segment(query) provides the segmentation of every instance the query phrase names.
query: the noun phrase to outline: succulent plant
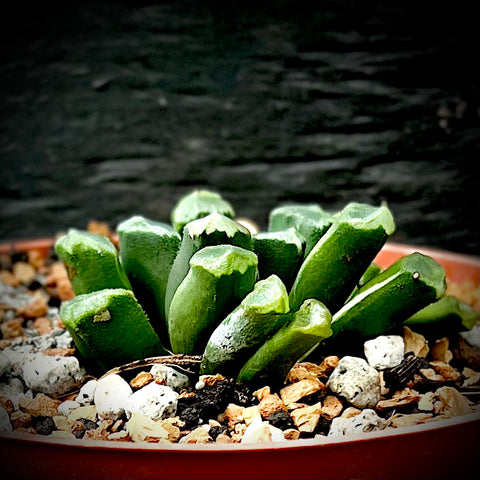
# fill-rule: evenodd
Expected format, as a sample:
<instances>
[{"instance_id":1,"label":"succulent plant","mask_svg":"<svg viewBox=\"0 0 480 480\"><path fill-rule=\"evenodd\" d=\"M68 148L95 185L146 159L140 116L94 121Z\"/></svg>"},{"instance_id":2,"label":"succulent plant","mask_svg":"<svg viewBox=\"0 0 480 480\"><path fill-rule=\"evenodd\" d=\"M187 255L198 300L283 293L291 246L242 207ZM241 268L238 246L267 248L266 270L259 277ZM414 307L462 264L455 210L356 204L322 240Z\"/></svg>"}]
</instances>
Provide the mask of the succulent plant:
<instances>
[{"instance_id":1,"label":"succulent plant","mask_svg":"<svg viewBox=\"0 0 480 480\"><path fill-rule=\"evenodd\" d=\"M404 257L383 272L373 261L395 229L393 216L386 206L349 203L340 212L328 213L315 204L281 205L270 212L267 232L252 232L235 219L233 207L217 193L196 189L179 200L172 212L171 225L135 215L117 225L118 245L105 237L73 228L55 242L56 253L66 266L76 297L62 304L60 314L81 355L103 370L128 362L155 355L186 354L202 355L201 373L221 373L238 381L254 385L282 383L293 365L313 352L342 339L343 334L352 334L362 339L392 331L404 324L431 328L438 322L445 329L471 329L478 315L467 305L445 296L446 282L444 269L430 257L416 253Z\"/></svg>"}]
</instances>

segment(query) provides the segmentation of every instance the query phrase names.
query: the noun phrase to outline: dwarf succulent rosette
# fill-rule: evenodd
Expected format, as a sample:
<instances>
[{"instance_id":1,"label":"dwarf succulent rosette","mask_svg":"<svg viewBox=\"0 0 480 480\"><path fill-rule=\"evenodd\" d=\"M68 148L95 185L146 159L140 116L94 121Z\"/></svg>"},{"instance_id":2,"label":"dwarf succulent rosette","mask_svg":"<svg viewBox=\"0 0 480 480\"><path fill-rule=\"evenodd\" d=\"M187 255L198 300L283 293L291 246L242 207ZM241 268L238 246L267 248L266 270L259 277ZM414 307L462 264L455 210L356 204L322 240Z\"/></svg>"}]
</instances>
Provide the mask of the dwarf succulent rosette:
<instances>
[{"instance_id":1,"label":"dwarf succulent rosette","mask_svg":"<svg viewBox=\"0 0 480 480\"><path fill-rule=\"evenodd\" d=\"M281 205L270 212L267 231L253 232L236 220L233 207L216 192L193 191L179 200L172 212L171 225L136 215L124 221L117 226L119 244L73 229L56 241L56 252L66 267L77 296L62 306L61 316L82 355L104 370L114 365L162 354L193 354L202 356L201 373L206 374L222 373L243 383L281 385L293 364L312 355L323 359L331 345L353 335L359 344L375 336L394 333L405 324L430 328L437 323L444 329L465 330L472 328L478 315L470 306L453 297L445 297L445 271L430 257L416 253L406 256L384 271L372 262L396 229L393 217L388 207L349 202L340 212L328 212L316 204Z\"/></svg>"}]
</instances>

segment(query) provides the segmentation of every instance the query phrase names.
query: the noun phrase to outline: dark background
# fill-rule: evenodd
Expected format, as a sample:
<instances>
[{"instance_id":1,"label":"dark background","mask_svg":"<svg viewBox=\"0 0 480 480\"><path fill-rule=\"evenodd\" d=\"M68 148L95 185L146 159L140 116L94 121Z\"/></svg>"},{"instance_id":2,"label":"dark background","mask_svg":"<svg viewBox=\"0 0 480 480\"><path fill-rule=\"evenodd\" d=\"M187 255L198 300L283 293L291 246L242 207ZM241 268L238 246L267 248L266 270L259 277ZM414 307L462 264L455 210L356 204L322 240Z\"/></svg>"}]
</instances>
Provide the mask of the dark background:
<instances>
[{"instance_id":1,"label":"dark background","mask_svg":"<svg viewBox=\"0 0 480 480\"><path fill-rule=\"evenodd\" d=\"M180 196L198 187L216 190L233 203L238 215L250 217L264 229L270 209L286 201L316 202L328 210L338 210L350 201L372 203L388 202L398 225L394 240L480 255L477 210L480 183L476 171L480 150L480 100L478 68L478 18L468 6L474 2L346 1L208 1L182 0L161 2L90 2L32 5L21 2L2 8L0 19L0 160L1 164L0 241L53 235L71 226L83 229L91 218L108 222L112 227L133 213L168 222L171 209Z\"/></svg>"}]
</instances>

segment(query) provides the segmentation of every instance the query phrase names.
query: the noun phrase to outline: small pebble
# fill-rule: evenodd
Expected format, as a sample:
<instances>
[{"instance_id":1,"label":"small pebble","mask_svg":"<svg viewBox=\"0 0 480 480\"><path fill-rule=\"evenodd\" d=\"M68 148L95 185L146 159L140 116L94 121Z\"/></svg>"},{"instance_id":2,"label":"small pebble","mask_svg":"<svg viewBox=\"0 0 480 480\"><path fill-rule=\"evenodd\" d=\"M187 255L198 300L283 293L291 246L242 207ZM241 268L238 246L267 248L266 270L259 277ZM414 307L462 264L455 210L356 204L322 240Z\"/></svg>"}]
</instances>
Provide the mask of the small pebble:
<instances>
[{"instance_id":1,"label":"small pebble","mask_svg":"<svg viewBox=\"0 0 480 480\"><path fill-rule=\"evenodd\" d=\"M58 414L61 415L67 416L74 410L79 407L80 407L80 405L77 401L71 400L66 400L61 403L58 407Z\"/></svg>"},{"instance_id":2,"label":"small pebble","mask_svg":"<svg viewBox=\"0 0 480 480\"><path fill-rule=\"evenodd\" d=\"M282 442L286 441L282 430L262 420L258 415L246 429L241 439L241 443L259 443Z\"/></svg>"},{"instance_id":3,"label":"small pebble","mask_svg":"<svg viewBox=\"0 0 480 480\"><path fill-rule=\"evenodd\" d=\"M72 346L73 344L73 340L70 333L66 330L58 330L53 332L55 340L56 346L62 348L68 348Z\"/></svg>"},{"instance_id":4,"label":"small pebble","mask_svg":"<svg viewBox=\"0 0 480 480\"><path fill-rule=\"evenodd\" d=\"M130 418L125 425L125 429L134 442L143 442L147 439L167 439L169 435L168 431L163 426L161 422L157 422L148 417L136 412L133 412Z\"/></svg>"},{"instance_id":5,"label":"small pebble","mask_svg":"<svg viewBox=\"0 0 480 480\"><path fill-rule=\"evenodd\" d=\"M33 345L26 344L17 346L13 342L12 345L4 349L2 352L8 359L10 363L10 369L15 370L20 366L25 359L27 355L33 352Z\"/></svg>"},{"instance_id":6,"label":"small pebble","mask_svg":"<svg viewBox=\"0 0 480 480\"><path fill-rule=\"evenodd\" d=\"M9 415L6 410L2 407L0 405L0 432L9 432L13 431L13 428L10 419Z\"/></svg>"},{"instance_id":7,"label":"small pebble","mask_svg":"<svg viewBox=\"0 0 480 480\"><path fill-rule=\"evenodd\" d=\"M378 371L369 365L366 360L358 357L346 356L341 359L328 380L327 385L333 392L345 398L351 404L359 408L373 408L380 399L380 377Z\"/></svg>"},{"instance_id":8,"label":"small pebble","mask_svg":"<svg viewBox=\"0 0 480 480\"><path fill-rule=\"evenodd\" d=\"M94 396L98 381L94 379L91 379L82 386L75 400L81 405L87 405L93 403L94 399Z\"/></svg>"},{"instance_id":9,"label":"small pebble","mask_svg":"<svg viewBox=\"0 0 480 480\"><path fill-rule=\"evenodd\" d=\"M11 366L10 360L8 358L4 353L0 352L0 377L1 377L10 370Z\"/></svg>"},{"instance_id":10,"label":"small pebble","mask_svg":"<svg viewBox=\"0 0 480 480\"><path fill-rule=\"evenodd\" d=\"M385 420L380 417L371 409L365 409L357 415L350 417L337 417L333 419L328 436L343 436L358 433L364 433L376 430L381 430L385 428Z\"/></svg>"},{"instance_id":11,"label":"small pebble","mask_svg":"<svg viewBox=\"0 0 480 480\"><path fill-rule=\"evenodd\" d=\"M153 382L148 384L131 395L127 400L125 404L125 413L129 419L134 411L155 420L170 417L175 415L177 407L177 400L178 394L170 387Z\"/></svg>"},{"instance_id":12,"label":"small pebble","mask_svg":"<svg viewBox=\"0 0 480 480\"><path fill-rule=\"evenodd\" d=\"M86 406L81 406L71 411L68 416L68 421L74 421L82 419L95 420L97 413L95 405L84 405Z\"/></svg>"},{"instance_id":13,"label":"small pebble","mask_svg":"<svg viewBox=\"0 0 480 480\"><path fill-rule=\"evenodd\" d=\"M58 407L61 402L59 400L55 400L44 394L40 393L33 398L34 399L22 398L19 401L19 408L26 413L36 417L44 416L45 417L50 416L50 417L54 416L58 414Z\"/></svg>"},{"instance_id":14,"label":"small pebble","mask_svg":"<svg viewBox=\"0 0 480 480\"><path fill-rule=\"evenodd\" d=\"M40 353L36 353L27 356L21 367L23 379L28 388L51 395L57 395L65 393L84 379L85 371L80 366L78 359L75 357L47 356Z\"/></svg>"},{"instance_id":15,"label":"small pebble","mask_svg":"<svg viewBox=\"0 0 480 480\"><path fill-rule=\"evenodd\" d=\"M167 365L159 364L152 366L150 373L154 376L155 380L160 379L164 381L164 384L174 389L178 389L179 390L188 386L190 382L188 376L180 372L174 368Z\"/></svg>"},{"instance_id":16,"label":"small pebble","mask_svg":"<svg viewBox=\"0 0 480 480\"><path fill-rule=\"evenodd\" d=\"M364 343L364 352L369 365L380 370L394 367L400 364L404 358L404 342L402 337L397 335L390 335L386 336L382 335Z\"/></svg>"},{"instance_id":17,"label":"small pebble","mask_svg":"<svg viewBox=\"0 0 480 480\"><path fill-rule=\"evenodd\" d=\"M268 417L268 420L270 424L280 429L285 430L291 428L295 428L295 425L291 416L289 413L282 410L271 413Z\"/></svg>"},{"instance_id":18,"label":"small pebble","mask_svg":"<svg viewBox=\"0 0 480 480\"><path fill-rule=\"evenodd\" d=\"M17 410L10 415L10 420L14 429L24 428L28 428L31 426L32 420L32 416L24 412Z\"/></svg>"},{"instance_id":19,"label":"small pebble","mask_svg":"<svg viewBox=\"0 0 480 480\"><path fill-rule=\"evenodd\" d=\"M15 407L11 399L3 395L0 395L0 406L4 408L7 412L9 415L15 411Z\"/></svg>"},{"instance_id":20,"label":"small pebble","mask_svg":"<svg viewBox=\"0 0 480 480\"><path fill-rule=\"evenodd\" d=\"M18 378L10 378L8 383L4 383L0 384L0 394L3 395L11 400L13 404L15 409L19 409L19 400L23 398L33 398L33 394L32 390L27 389L25 392L24 383Z\"/></svg>"},{"instance_id":21,"label":"small pebble","mask_svg":"<svg viewBox=\"0 0 480 480\"><path fill-rule=\"evenodd\" d=\"M38 434L43 435L50 435L53 431L58 430L52 417L33 417L32 424Z\"/></svg>"},{"instance_id":22,"label":"small pebble","mask_svg":"<svg viewBox=\"0 0 480 480\"><path fill-rule=\"evenodd\" d=\"M204 388L206 384L205 383L204 381L200 380L196 382L195 387L196 390L200 390Z\"/></svg>"},{"instance_id":23,"label":"small pebble","mask_svg":"<svg viewBox=\"0 0 480 480\"><path fill-rule=\"evenodd\" d=\"M115 374L112 374L98 380L94 395L94 402L99 416L103 418L108 418L115 420L123 415L126 401L132 393L132 390L129 384L119 375Z\"/></svg>"}]
</instances>

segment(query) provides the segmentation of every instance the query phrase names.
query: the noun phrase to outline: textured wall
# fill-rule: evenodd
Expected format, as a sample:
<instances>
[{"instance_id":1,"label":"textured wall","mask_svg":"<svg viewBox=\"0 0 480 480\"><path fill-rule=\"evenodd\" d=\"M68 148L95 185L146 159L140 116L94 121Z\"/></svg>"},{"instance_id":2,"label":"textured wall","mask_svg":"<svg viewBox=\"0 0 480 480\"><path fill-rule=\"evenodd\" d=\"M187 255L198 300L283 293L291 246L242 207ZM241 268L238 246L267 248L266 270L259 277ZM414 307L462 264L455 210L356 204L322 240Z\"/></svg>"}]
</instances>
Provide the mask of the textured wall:
<instances>
[{"instance_id":1,"label":"textured wall","mask_svg":"<svg viewBox=\"0 0 480 480\"><path fill-rule=\"evenodd\" d=\"M475 18L462 1L430 8L429 2L332 1L315 3L298 1L262 2L229 2L173 0L164 2L85 2L62 10L16 5L0 17L1 36L0 57L0 152L1 170L0 239L51 235L70 226L82 228L93 218L109 222L112 227L129 215L140 214L166 221L177 198L196 186L219 191L234 204L239 215L251 217L264 227L269 209L285 201L317 202L327 209L340 209L347 201L388 202L398 223L394 240L441 247L460 252L480 254L477 203L480 180L474 170L480 154L480 100Z\"/></svg>"}]
</instances>

